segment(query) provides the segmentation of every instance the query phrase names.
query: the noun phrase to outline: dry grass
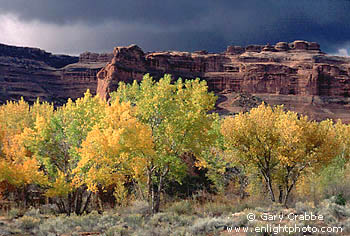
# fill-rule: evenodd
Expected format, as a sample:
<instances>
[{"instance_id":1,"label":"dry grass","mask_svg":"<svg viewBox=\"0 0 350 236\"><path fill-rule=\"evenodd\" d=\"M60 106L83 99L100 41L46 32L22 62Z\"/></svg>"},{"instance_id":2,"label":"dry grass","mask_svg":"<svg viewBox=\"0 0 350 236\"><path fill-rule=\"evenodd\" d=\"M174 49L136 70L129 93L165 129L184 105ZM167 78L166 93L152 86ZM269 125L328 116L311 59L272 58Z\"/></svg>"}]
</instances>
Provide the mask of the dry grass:
<instances>
[{"instance_id":1,"label":"dry grass","mask_svg":"<svg viewBox=\"0 0 350 236\"><path fill-rule=\"evenodd\" d=\"M41 213L40 209L29 209L22 217L16 218L4 217L0 218L0 233L7 232L5 235L35 235L39 236L56 235L63 235L67 236L80 235L88 235L87 232L108 236L121 235L139 235L150 236L157 235L161 236L176 235L182 235L186 236L197 235L234 235L227 233L227 227L254 227L266 225L266 221L258 220L251 222L247 220L247 213L253 213L258 217L267 212L270 214L282 214L310 212L317 214L322 214L325 218L324 222L312 222L308 221L302 222L291 222L284 220L281 224L288 225L294 223L302 225L309 224L315 226L341 226L346 232L350 232L350 205L343 206L335 203L335 198L325 200L316 206L312 203L308 202L301 202L297 203L295 208L286 209L282 206L277 204L271 204L267 207L262 205L258 207L256 202L235 200L221 196L217 196L208 201L201 204L193 200L187 200L170 203L163 207L164 211L154 215L150 215L148 211L149 208L147 203L138 201L134 202L127 207L108 211L101 214L94 212L90 214L81 216L50 215ZM270 222L272 225L281 223L282 222ZM242 231L241 233L236 235L245 235ZM254 235L252 232L246 235Z\"/></svg>"}]
</instances>

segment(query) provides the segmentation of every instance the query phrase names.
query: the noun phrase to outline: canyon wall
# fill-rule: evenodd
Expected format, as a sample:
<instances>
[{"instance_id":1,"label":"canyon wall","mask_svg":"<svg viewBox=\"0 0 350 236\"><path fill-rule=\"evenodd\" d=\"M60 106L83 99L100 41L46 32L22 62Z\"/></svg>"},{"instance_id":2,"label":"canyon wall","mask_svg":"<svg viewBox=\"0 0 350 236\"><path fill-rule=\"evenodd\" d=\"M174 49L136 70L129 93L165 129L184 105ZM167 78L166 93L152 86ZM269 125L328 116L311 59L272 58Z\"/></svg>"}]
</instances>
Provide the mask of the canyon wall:
<instances>
[{"instance_id":1,"label":"canyon wall","mask_svg":"<svg viewBox=\"0 0 350 236\"><path fill-rule=\"evenodd\" d=\"M207 81L210 90L215 92L221 96L220 103L217 107L220 113L234 113L245 109L231 103L232 94L239 93L247 93L259 98L270 104L285 104L287 108L310 116L313 119L320 120L328 118L336 119L340 118L346 122L350 121L349 107L350 103L349 97L350 93L350 58L331 56L321 52L320 47L317 43L298 40L291 43L281 42L274 45L251 45L246 47L230 46L222 53L208 53L204 51L198 51L193 53L172 51L144 53L138 46L118 47L114 49L112 60L97 74L98 80L97 93L104 98L108 98L108 94L116 89L119 81L130 82L135 79L140 81L145 73L149 73L156 78L162 77L165 73L172 74L174 79L179 77L186 78L194 78L199 77Z\"/></svg>"},{"instance_id":2,"label":"canyon wall","mask_svg":"<svg viewBox=\"0 0 350 236\"><path fill-rule=\"evenodd\" d=\"M62 55L54 55L37 48L17 47L0 44L0 103L4 103L8 100L18 100L22 97L29 102L33 102L38 98L46 101L53 102L56 106L64 104L68 98L77 98L82 96L87 89L90 89L91 93L96 94L97 80L96 75L99 70L104 67L111 58L111 54L84 53L77 57Z\"/></svg>"},{"instance_id":3,"label":"canyon wall","mask_svg":"<svg viewBox=\"0 0 350 236\"><path fill-rule=\"evenodd\" d=\"M92 94L98 93L102 98L108 98L108 94L116 89L120 81L131 82L135 79L141 81L144 74L149 73L156 78L162 77L165 73L172 74L173 78L194 78L198 77L207 81L210 90L215 92L219 97L216 111L222 114L230 114L245 111L263 101L273 105L285 104L286 108L308 115L313 119L320 120L328 118L341 119L345 122L350 122L350 58L333 56L323 53L317 43L302 41L295 41L291 43L282 42L272 45L229 46L225 52L219 53L209 53L205 51L187 52L168 51L162 52L144 52L136 45L125 47L116 47L112 53L105 53L101 54L89 52L82 53L79 57L52 54L36 48L17 47L0 44L0 104L10 100L17 100L21 97L30 102L35 101L38 97L42 100L52 102L57 106L66 102L68 98L74 99L82 96L88 88Z\"/></svg>"}]
</instances>

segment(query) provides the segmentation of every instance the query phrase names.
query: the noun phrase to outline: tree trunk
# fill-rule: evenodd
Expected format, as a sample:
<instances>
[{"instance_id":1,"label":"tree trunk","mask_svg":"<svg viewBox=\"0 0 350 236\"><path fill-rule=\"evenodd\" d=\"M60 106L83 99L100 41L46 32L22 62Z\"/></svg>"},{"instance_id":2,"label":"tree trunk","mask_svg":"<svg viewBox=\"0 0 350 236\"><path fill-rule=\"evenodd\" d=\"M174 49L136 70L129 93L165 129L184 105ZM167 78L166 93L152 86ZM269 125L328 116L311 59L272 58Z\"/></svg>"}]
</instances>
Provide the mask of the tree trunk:
<instances>
[{"instance_id":1,"label":"tree trunk","mask_svg":"<svg viewBox=\"0 0 350 236\"><path fill-rule=\"evenodd\" d=\"M91 198L92 192L90 191L85 203L83 210L82 209L81 213L87 212L87 208Z\"/></svg>"},{"instance_id":2,"label":"tree trunk","mask_svg":"<svg viewBox=\"0 0 350 236\"><path fill-rule=\"evenodd\" d=\"M291 192L291 190L292 190L294 186L296 181L293 180L293 182L290 186L286 186L286 193L284 197L284 201L283 202L284 206L288 208L287 204L288 202L289 196Z\"/></svg>"},{"instance_id":3,"label":"tree trunk","mask_svg":"<svg viewBox=\"0 0 350 236\"><path fill-rule=\"evenodd\" d=\"M153 185L152 176L152 172L149 168L148 173L148 178L147 182L148 188L148 197L147 195L149 206L150 206L150 210L153 215L153 212Z\"/></svg>"},{"instance_id":4,"label":"tree trunk","mask_svg":"<svg viewBox=\"0 0 350 236\"><path fill-rule=\"evenodd\" d=\"M139 193L139 196L144 202L145 198L144 193L139 182L140 181L136 181L132 180L133 184L137 189Z\"/></svg>"},{"instance_id":5,"label":"tree trunk","mask_svg":"<svg viewBox=\"0 0 350 236\"><path fill-rule=\"evenodd\" d=\"M266 182L267 186L270 196L272 202L273 202L277 201L275 199L275 197L272 185L270 176L268 176L270 175L264 172L262 170L261 173L263 176Z\"/></svg>"},{"instance_id":6,"label":"tree trunk","mask_svg":"<svg viewBox=\"0 0 350 236\"><path fill-rule=\"evenodd\" d=\"M147 182L148 190L148 194L147 199L148 197L148 202L151 203L151 199L152 185L152 175L150 170L148 170L148 178Z\"/></svg>"},{"instance_id":7,"label":"tree trunk","mask_svg":"<svg viewBox=\"0 0 350 236\"><path fill-rule=\"evenodd\" d=\"M58 210L61 212L59 213L64 213L65 211L64 207L62 205L59 201L56 201L56 206L57 204Z\"/></svg>"},{"instance_id":8,"label":"tree trunk","mask_svg":"<svg viewBox=\"0 0 350 236\"><path fill-rule=\"evenodd\" d=\"M283 202L283 188L280 184L279 186L279 203L282 204Z\"/></svg>"},{"instance_id":9,"label":"tree trunk","mask_svg":"<svg viewBox=\"0 0 350 236\"><path fill-rule=\"evenodd\" d=\"M160 201L161 193L163 189L163 181L165 177L168 173L169 171L169 167L166 167L164 171L160 176L159 178L159 182L157 192L155 207L155 213L159 212L160 206Z\"/></svg>"},{"instance_id":10,"label":"tree trunk","mask_svg":"<svg viewBox=\"0 0 350 236\"><path fill-rule=\"evenodd\" d=\"M81 210L82 206L82 196L84 191L81 191L81 190L79 187L76 192L76 197L75 208L75 212L77 215L81 215L82 214Z\"/></svg>"},{"instance_id":11,"label":"tree trunk","mask_svg":"<svg viewBox=\"0 0 350 236\"><path fill-rule=\"evenodd\" d=\"M17 197L19 200L18 202L20 203L18 204L20 208L21 207L25 208L27 207L26 194L26 188L24 187L20 187L22 188L18 188L17 193Z\"/></svg>"},{"instance_id":12,"label":"tree trunk","mask_svg":"<svg viewBox=\"0 0 350 236\"><path fill-rule=\"evenodd\" d=\"M247 177L240 173L238 179L239 177L239 191L240 199L244 199L246 196L246 192L245 192Z\"/></svg>"},{"instance_id":13,"label":"tree trunk","mask_svg":"<svg viewBox=\"0 0 350 236\"><path fill-rule=\"evenodd\" d=\"M163 186L163 176L160 176L159 183L157 191L156 199L154 200L156 200L155 205L155 210L154 208L155 213L159 212L160 206L160 197Z\"/></svg>"},{"instance_id":14,"label":"tree trunk","mask_svg":"<svg viewBox=\"0 0 350 236\"><path fill-rule=\"evenodd\" d=\"M152 185L151 190L151 208L152 216L155 212L156 214L155 209L155 204L154 206L155 200L155 195L154 188Z\"/></svg>"},{"instance_id":15,"label":"tree trunk","mask_svg":"<svg viewBox=\"0 0 350 236\"><path fill-rule=\"evenodd\" d=\"M61 199L59 200L63 211L61 212L67 213L67 209L66 209L64 201Z\"/></svg>"},{"instance_id":16,"label":"tree trunk","mask_svg":"<svg viewBox=\"0 0 350 236\"><path fill-rule=\"evenodd\" d=\"M72 211L72 198L71 193L68 193L68 205L67 214L69 217Z\"/></svg>"},{"instance_id":17,"label":"tree trunk","mask_svg":"<svg viewBox=\"0 0 350 236\"><path fill-rule=\"evenodd\" d=\"M268 184L268 188L270 195L272 203L273 202L275 202L275 197L272 186L270 179L267 183Z\"/></svg>"}]
</instances>

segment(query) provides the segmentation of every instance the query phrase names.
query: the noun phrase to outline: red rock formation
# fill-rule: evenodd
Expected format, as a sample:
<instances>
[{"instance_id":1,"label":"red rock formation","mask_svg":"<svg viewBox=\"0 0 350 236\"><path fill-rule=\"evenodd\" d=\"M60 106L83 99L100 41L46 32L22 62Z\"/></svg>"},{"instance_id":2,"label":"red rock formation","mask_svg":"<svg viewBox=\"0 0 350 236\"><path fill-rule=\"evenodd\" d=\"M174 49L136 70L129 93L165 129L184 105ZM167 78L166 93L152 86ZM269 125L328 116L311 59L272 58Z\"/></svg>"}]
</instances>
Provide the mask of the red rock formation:
<instances>
[{"instance_id":1,"label":"red rock formation","mask_svg":"<svg viewBox=\"0 0 350 236\"><path fill-rule=\"evenodd\" d=\"M44 100L60 105L70 98L74 99L82 96L86 89L90 89L93 94L97 91L102 97L107 97L108 93L116 89L119 81L131 82L135 79L141 81L144 74L149 73L156 78L160 78L166 73L172 74L174 78L192 78L199 77L207 81L210 89L220 96L218 111L224 114L243 111L252 106L252 102L244 102L245 97L253 96L252 101L259 101L263 100L270 104L285 104L287 108L308 115L317 120L328 118L335 119L339 118L346 122L350 122L350 116L348 111L350 106L350 58L331 56L321 53L319 44L302 41L296 41L292 43L281 42L274 45L253 45L245 47L235 46L229 46L224 53L209 53L205 51L187 52L158 52L144 53L138 46L134 45L127 47L117 47L112 54L82 53L79 58L62 55L54 55L39 49L9 46L0 44L0 103L10 100L17 100L23 96L27 101L32 102L38 97ZM241 96L237 97L237 93L252 94Z\"/></svg>"},{"instance_id":2,"label":"red rock formation","mask_svg":"<svg viewBox=\"0 0 350 236\"><path fill-rule=\"evenodd\" d=\"M68 98L77 98L82 96L87 89L90 89L91 93L96 93L97 83L96 73L104 67L111 58L111 54L106 54L84 53L79 57L81 58L62 55L55 55L36 48L28 48L9 46L0 44L0 103L4 103L7 100L17 100L22 97L29 102L35 101L38 97L42 100L52 102L56 105L60 105L66 102Z\"/></svg>"},{"instance_id":3,"label":"red rock formation","mask_svg":"<svg viewBox=\"0 0 350 236\"><path fill-rule=\"evenodd\" d=\"M7 57L28 60L39 61L44 63L51 67L56 68L60 68L66 66L66 65L78 62L78 58L76 57L69 56L65 55L54 55L43 50L37 48L21 47L11 46L3 44L0 44L0 57Z\"/></svg>"},{"instance_id":4,"label":"red rock formation","mask_svg":"<svg viewBox=\"0 0 350 236\"><path fill-rule=\"evenodd\" d=\"M218 93L224 93L228 96L230 92L249 93L261 98L270 104L285 104L290 109L310 115L313 119L340 118L346 122L350 121L350 116L347 111L350 102L349 98L350 92L350 59L346 58L326 55L320 51L320 46L316 43L297 40L292 43L280 42L273 46L269 45L262 46L252 45L245 47L229 46L226 52L215 54L202 51L192 53L184 52L157 52L145 53L136 45L115 48L113 58L98 74L98 84L97 93L106 99L109 92L115 90L119 81L131 82L135 79L140 81L145 73L149 73L156 78L160 78L165 73L172 74L174 78L180 77L185 78L192 78L199 77L206 80L210 89Z\"/></svg>"},{"instance_id":5,"label":"red rock formation","mask_svg":"<svg viewBox=\"0 0 350 236\"><path fill-rule=\"evenodd\" d=\"M113 57L113 53L101 53L103 54L89 52L85 52L85 53L80 54L79 58L79 62L82 63L86 64L89 63L94 63L98 62L105 63L110 62Z\"/></svg>"}]
</instances>

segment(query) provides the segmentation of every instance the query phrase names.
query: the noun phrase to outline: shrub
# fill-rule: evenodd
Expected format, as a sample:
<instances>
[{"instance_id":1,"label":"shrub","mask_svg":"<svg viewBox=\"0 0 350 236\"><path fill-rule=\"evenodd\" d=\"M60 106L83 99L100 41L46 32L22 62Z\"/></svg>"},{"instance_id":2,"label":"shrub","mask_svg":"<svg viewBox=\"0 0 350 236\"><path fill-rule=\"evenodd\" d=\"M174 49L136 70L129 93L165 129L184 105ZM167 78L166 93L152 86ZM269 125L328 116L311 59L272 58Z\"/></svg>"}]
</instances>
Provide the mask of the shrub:
<instances>
[{"instance_id":1,"label":"shrub","mask_svg":"<svg viewBox=\"0 0 350 236\"><path fill-rule=\"evenodd\" d=\"M308 175L303 177L303 181L298 186L299 198L304 199L311 199L316 202L319 202L332 196L335 196L341 198L339 202L343 204L344 200L350 200L350 173L349 171L350 165L344 157L340 155L332 160L330 164L325 166L320 172L316 173L308 173Z\"/></svg>"},{"instance_id":2,"label":"shrub","mask_svg":"<svg viewBox=\"0 0 350 236\"><path fill-rule=\"evenodd\" d=\"M130 233L127 228L127 226L123 225L116 225L118 226L114 226L108 229L103 235L104 236L123 236L130 235Z\"/></svg>"},{"instance_id":3,"label":"shrub","mask_svg":"<svg viewBox=\"0 0 350 236\"><path fill-rule=\"evenodd\" d=\"M167 212L172 212L178 214L188 214L188 215L192 214L192 204L187 200L183 200L185 201L181 201L173 203L168 209L167 207Z\"/></svg>"},{"instance_id":4,"label":"shrub","mask_svg":"<svg viewBox=\"0 0 350 236\"><path fill-rule=\"evenodd\" d=\"M34 218L36 217L28 216L24 216L19 219L20 228L28 231L34 229L34 227L39 226L40 222L40 219Z\"/></svg>"},{"instance_id":5,"label":"shrub","mask_svg":"<svg viewBox=\"0 0 350 236\"><path fill-rule=\"evenodd\" d=\"M127 225L128 226L134 228L140 227L144 223L144 219L142 215L140 214L133 214L126 216L123 220Z\"/></svg>"},{"instance_id":6,"label":"shrub","mask_svg":"<svg viewBox=\"0 0 350 236\"><path fill-rule=\"evenodd\" d=\"M200 214L204 216L213 216L230 215L230 214L243 211L248 208L253 208L255 207L251 207L247 202L231 201L226 200L228 199L216 199L212 202L207 202L201 205L198 205L195 212Z\"/></svg>"},{"instance_id":7,"label":"shrub","mask_svg":"<svg viewBox=\"0 0 350 236\"><path fill-rule=\"evenodd\" d=\"M189 229L193 236L194 235L207 235L208 233L217 232L221 231L229 227L237 226L237 224L231 219L227 217L223 217L217 218L205 217L207 218L201 218L196 221Z\"/></svg>"},{"instance_id":8,"label":"shrub","mask_svg":"<svg viewBox=\"0 0 350 236\"><path fill-rule=\"evenodd\" d=\"M41 214L45 214L46 215L50 214L54 214L58 213L58 210L56 205L52 204L48 204L40 206L39 210Z\"/></svg>"},{"instance_id":9,"label":"shrub","mask_svg":"<svg viewBox=\"0 0 350 236\"><path fill-rule=\"evenodd\" d=\"M161 225L156 227L140 228L136 230L133 234L133 235L152 236L166 236L171 235L172 231L168 224L164 225Z\"/></svg>"},{"instance_id":10,"label":"shrub","mask_svg":"<svg viewBox=\"0 0 350 236\"><path fill-rule=\"evenodd\" d=\"M336 196L335 203L339 205L345 206L346 202L346 200L343 195L344 194L339 194Z\"/></svg>"},{"instance_id":11,"label":"shrub","mask_svg":"<svg viewBox=\"0 0 350 236\"><path fill-rule=\"evenodd\" d=\"M301 214L305 212L312 212L314 211L314 207L312 203L308 202L297 202L295 205L295 209L297 213L297 214Z\"/></svg>"},{"instance_id":12,"label":"shrub","mask_svg":"<svg viewBox=\"0 0 350 236\"><path fill-rule=\"evenodd\" d=\"M222 214L231 213L234 211L234 207L230 204L218 202L208 202L200 206L200 210L204 215L215 216L221 216Z\"/></svg>"},{"instance_id":13,"label":"shrub","mask_svg":"<svg viewBox=\"0 0 350 236\"><path fill-rule=\"evenodd\" d=\"M350 232L350 219L348 219L344 221L341 226L343 227L344 232Z\"/></svg>"},{"instance_id":14,"label":"shrub","mask_svg":"<svg viewBox=\"0 0 350 236\"><path fill-rule=\"evenodd\" d=\"M129 214L138 214L145 215L149 214L149 204L145 201L136 200L126 209Z\"/></svg>"},{"instance_id":15,"label":"shrub","mask_svg":"<svg viewBox=\"0 0 350 236\"><path fill-rule=\"evenodd\" d=\"M178 215L172 212L165 212L163 213L158 213L152 216L149 221L148 224L154 226L156 226L164 222L168 223L169 222L175 222L177 220L178 216Z\"/></svg>"},{"instance_id":16,"label":"shrub","mask_svg":"<svg viewBox=\"0 0 350 236\"><path fill-rule=\"evenodd\" d=\"M327 200L322 201L318 207L319 208L318 213L319 215L323 215L326 223L333 223L339 221L336 219L346 218L350 217L350 210L349 206L345 205L346 206L336 204L336 197L332 197L329 199L325 199Z\"/></svg>"},{"instance_id":17,"label":"shrub","mask_svg":"<svg viewBox=\"0 0 350 236\"><path fill-rule=\"evenodd\" d=\"M42 221L35 235L41 236L45 236L51 233L54 235L69 234L77 231L94 232L104 232L113 227L119 225L126 225L121 220L120 216L112 214L101 215L96 212L93 212L87 215L79 216L73 215L69 217L62 215L55 217L51 217L47 219Z\"/></svg>"},{"instance_id":18,"label":"shrub","mask_svg":"<svg viewBox=\"0 0 350 236\"><path fill-rule=\"evenodd\" d=\"M8 218L11 219L15 219L19 217L23 214L21 210L17 208L12 208L8 213Z\"/></svg>"},{"instance_id":19,"label":"shrub","mask_svg":"<svg viewBox=\"0 0 350 236\"><path fill-rule=\"evenodd\" d=\"M31 208L24 214L24 216L39 217L40 217L40 211L39 209Z\"/></svg>"}]
</instances>

